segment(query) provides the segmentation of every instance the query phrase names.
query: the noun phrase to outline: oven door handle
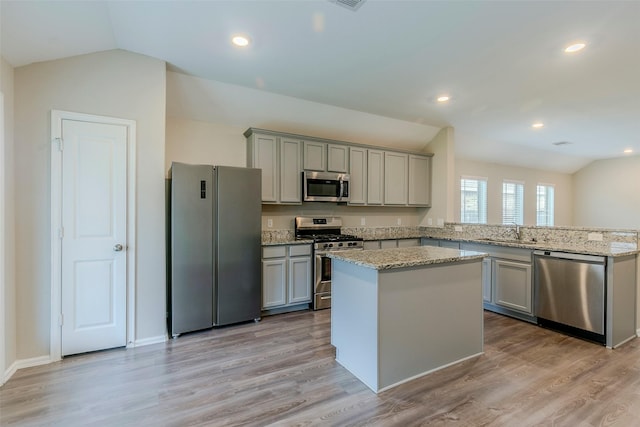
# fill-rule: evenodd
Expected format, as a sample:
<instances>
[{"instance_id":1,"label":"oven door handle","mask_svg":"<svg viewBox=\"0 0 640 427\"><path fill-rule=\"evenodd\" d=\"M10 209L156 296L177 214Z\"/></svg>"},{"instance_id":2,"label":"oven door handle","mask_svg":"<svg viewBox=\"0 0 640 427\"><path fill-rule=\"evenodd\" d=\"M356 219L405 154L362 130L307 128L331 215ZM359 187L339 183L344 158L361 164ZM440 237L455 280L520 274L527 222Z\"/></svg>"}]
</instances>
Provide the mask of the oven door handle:
<instances>
[{"instance_id":1,"label":"oven door handle","mask_svg":"<svg viewBox=\"0 0 640 427\"><path fill-rule=\"evenodd\" d=\"M338 201L342 200L344 192L344 182L342 178L340 178L339 181L340 185L339 186L339 190Z\"/></svg>"},{"instance_id":2,"label":"oven door handle","mask_svg":"<svg viewBox=\"0 0 640 427\"><path fill-rule=\"evenodd\" d=\"M315 266L315 281L313 290L315 293L315 291L317 287L322 281L322 254L316 253Z\"/></svg>"}]
</instances>

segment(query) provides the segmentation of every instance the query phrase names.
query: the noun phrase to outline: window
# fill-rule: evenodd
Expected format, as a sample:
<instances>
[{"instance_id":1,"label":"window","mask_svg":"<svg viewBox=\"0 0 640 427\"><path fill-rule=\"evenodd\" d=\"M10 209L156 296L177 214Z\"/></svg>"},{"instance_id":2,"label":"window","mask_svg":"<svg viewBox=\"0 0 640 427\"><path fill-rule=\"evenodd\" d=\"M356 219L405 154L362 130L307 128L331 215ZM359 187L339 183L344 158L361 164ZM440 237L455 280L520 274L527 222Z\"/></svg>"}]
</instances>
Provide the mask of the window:
<instances>
[{"instance_id":1,"label":"window","mask_svg":"<svg viewBox=\"0 0 640 427\"><path fill-rule=\"evenodd\" d=\"M521 225L523 224L523 203L524 185L522 182L512 181L503 181L503 224L513 224L513 223Z\"/></svg>"},{"instance_id":2,"label":"window","mask_svg":"<svg viewBox=\"0 0 640 427\"><path fill-rule=\"evenodd\" d=\"M482 178L461 177L461 223L474 223L487 224L487 178Z\"/></svg>"},{"instance_id":3,"label":"window","mask_svg":"<svg viewBox=\"0 0 640 427\"><path fill-rule=\"evenodd\" d=\"M539 226L554 226L554 186L547 184L537 184L537 193L536 224Z\"/></svg>"}]
</instances>

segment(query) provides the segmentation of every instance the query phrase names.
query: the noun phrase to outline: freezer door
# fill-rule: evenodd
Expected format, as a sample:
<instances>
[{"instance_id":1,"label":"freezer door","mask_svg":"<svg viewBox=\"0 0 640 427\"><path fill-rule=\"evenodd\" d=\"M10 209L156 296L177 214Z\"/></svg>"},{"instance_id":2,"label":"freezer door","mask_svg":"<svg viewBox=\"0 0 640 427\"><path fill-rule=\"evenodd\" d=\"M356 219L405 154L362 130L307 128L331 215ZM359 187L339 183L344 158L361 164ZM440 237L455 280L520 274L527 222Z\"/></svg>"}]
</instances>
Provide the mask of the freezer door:
<instances>
[{"instance_id":1,"label":"freezer door","mask_svg":"<svg viewBox=\"0 0 640 427\"><path fill-rule=\"evenodd\" d=\"M214 295L214 325L225 325L260 318L261 311L261 169L215 166L216 197L215 218L215 262Z\"/></svg>"},{"instance_id":2,"label":"freezer door","mask_svg":"<svg viewBox=\"0 0 640 427\"><path fill-rule=\"evenodd\" d=\"M212 287L213 277L213 182L213 166L183 164L174 162L171 167L170 214L171 229L170 234L171 246L170 250L171 270L169 289L170 305L170 323L172 336L187 332L213 327Z\"/></svg>"}]
</instances>

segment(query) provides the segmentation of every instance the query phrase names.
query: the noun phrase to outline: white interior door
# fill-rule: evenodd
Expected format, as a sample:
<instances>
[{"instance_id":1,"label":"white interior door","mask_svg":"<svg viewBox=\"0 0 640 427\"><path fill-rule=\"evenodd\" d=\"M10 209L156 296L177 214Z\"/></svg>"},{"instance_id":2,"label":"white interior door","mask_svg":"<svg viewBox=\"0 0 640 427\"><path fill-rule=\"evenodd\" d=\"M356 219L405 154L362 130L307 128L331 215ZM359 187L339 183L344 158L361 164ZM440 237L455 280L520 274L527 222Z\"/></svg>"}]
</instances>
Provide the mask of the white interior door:
<instances>
[{"instance_id":1,"label":"white interior door","mask_svg":"<svg viewBox=\"0 0 640 427\"><path fill-rule=\"evenodd\" d=\"M62 355L67 355L122 346L126 346L127 241L127 127L122 125L89 122L64 119L62 123L62 195L61 224L62 243L61 288L62 328L61 335Z\"/></svg>"}]
</instances>

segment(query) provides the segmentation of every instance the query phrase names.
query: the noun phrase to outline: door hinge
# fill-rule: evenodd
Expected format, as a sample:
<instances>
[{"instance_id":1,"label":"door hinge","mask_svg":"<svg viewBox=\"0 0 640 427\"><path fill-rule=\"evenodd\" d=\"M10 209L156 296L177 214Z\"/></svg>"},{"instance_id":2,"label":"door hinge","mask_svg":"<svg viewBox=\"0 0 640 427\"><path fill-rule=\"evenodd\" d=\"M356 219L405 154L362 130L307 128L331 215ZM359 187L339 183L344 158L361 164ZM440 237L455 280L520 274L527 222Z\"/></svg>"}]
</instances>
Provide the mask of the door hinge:
<instances>
[{"instance_id":1,"label":"door hinge","mask_svg":"<svg viewBox=\"0 0 640 427\"><path fill-rule=\"evenodd\" d=\"M64 228L62 227L60 227L58 231L59 240L60 238L61 240L64 236Z\"/></svg>"},{"instance_id":2,"label":"door hinge","mask_svg":"<svg viewBox=\"0 0 640 427\"><path fill-rule=\"evenodd\" d=\"M63 151L63 139L58 137L56 138L54 138L54 142L58 144L59 151Z\"/></svg>"},{"instance_id":3,"label":"door hinge","mask_svg":"<svg viewBox=\"0 0 640 427\"><path fill-rule=\"evenodd\" d=\"M59 318L59 326L63 326L64 321L64 317L62 313L60 313Z\"/></svg>"}]
</instances>

